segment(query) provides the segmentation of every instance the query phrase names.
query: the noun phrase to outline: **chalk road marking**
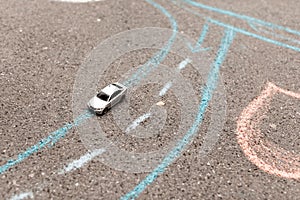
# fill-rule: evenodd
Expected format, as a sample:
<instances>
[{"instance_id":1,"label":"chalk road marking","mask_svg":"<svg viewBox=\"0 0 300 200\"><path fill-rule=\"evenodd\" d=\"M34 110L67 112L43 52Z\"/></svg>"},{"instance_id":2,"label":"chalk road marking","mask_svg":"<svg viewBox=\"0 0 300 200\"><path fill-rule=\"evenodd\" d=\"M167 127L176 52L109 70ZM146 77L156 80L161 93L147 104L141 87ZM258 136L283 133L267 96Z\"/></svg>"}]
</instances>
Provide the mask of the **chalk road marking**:
<instances>
[{"instance_id":1,"label":"chalk road marking","mask_svg":"<svg viewBox=\"0 0 300 200\"><path fill-rule=\"evenodd\" d=\"M282 31L283 31L289 34L293 34L295 36L300 36L300 32L292 29L271 23L251 17L245 15L241 15L227 10L223 10L218 8L205 5L195 1L189 0L179 0L179 1L192 6L195 7L221 14L245 21L246 22L252 24L254 23L263 27L269 28L273 30L276 29ZM275 40L248 31L241 28L236 27L213 19L209 17L204 17L207 21L208 22L225 28L233 30L237 33L240 33L260 40L266 42L282 47L294 50L300 52L300 48L295 46L291 45ZM203 18L203 15L193 10L188 8L182 4L179 5L176 1L170 1L172 2L191 13L200 17ZM205 31L205 27L204 26L203 31ZM250 27L253 28L253 26Z\"/></svg>"},{"instance_id":2,"label":"chalk road marking","mask_svg":"<svg viewBox=\"0 0 300 200\"><path fill-rule=\"evenodd\" d=\"M176 145L167 155L159 165L138 184L137 184L135 188L130 191L121 198L123 200L135 199L145 190L147 186L153 183L159 175L163 174L166 169L181 153L188 144L193 137L197 132L198 128L202 121L204 117L205 112L213 95L213 93L217 86L219 77L219 72L221 65L223 62L234 38L236 33L232 30L226 29L219 49L215 61L211 67L207 80L207 85L202 91L201 99L197 115L193 123L193 125L184 136Z\"/></svg>"},{"instance_id":3,"label":"chalk road marking","mask_svg":"<svg viewBox=\"0 0 300 200\"><path fill-rule=\"evenodd\" d=\"M139 117L135 120L134 120L132 124L129 125L125 131L126 134L127 132L127 135L130 131L135 129L139 124L147 119L151 116L151 113L147 113Z\"/></svg>"},{"instance_id":4,"label":"chalk road marking","mask_svg":"<svg viewBox=\"0 0 300 200\"><path fill-rule=\"evenodd\" d=\"M33 199L34 197L32 192L30 191L31 192L27 192L16 195L10 198L10 200L22 200L26 198L26 199L30 198Z\"/></svg>"},{"instance_id":5,"label":"chalk road marking","mask_svg":"<svg viewBox=\"0 0 300 200\"><path fill-rule=\"evenodd\" d=\"M171 68L161 65L163 59L171 49L183 58L191 58L196 65L195 68L203 78L207 76L210 64L213 60L206 51L198 54L192 54L185 42L187 37L183 35L176 41L174 33L181 35L177 31L177 24L173 17L162 7L158 3L154 6L160 9L170 20L173 29L150 28L136 29L117 34L107 39L97 46L89 55L78 70L76 79L74 83L73 102L74 117L80 114L89 96L93 94L97 85L99 84L99 76L104 78L106 71L110 64L127 52L148 48L154 49L156 47L162 51L155 55L151 62L147 62L143 67L138 67L140 73L135 75L135 69L129 70L121 75L118 81L128 86L134 86L129 91L129 96L134 89L146 84L163 83L176 78L173 82L172 90L174 94L180 102L182 116L177 118L180 122L174 136L179 137L188 131L190 125L192 125L196 114L199 100L199 96L192 90L193 86L186 78L179 73L174 73L176 67ZM78 128L82 140L88 149L105 148L106 152L102 155L96 158L108 166L117 170L135 173L152 171L175 145L178 140L173 137L169 143L152 151L139 152L122 149L107 136L95 118ZM112 109L112 114L116 124L125 133L126 128L135 120L125 107L129 107L130 98L126 98L123 104L118 105L118 109ZM148 138L154 135L152 130L163 130L156 128L155 123L150 123L145 127L140 126L131 132L131 136L142 138ZM151 122L162 122L159 128L163 126L167 115L165 110L161 107L153 106L159 113L158 118L152 118L157 112L152 112ZM215 123L223 122L218 115L215 119L211 120L211 129L216 130ZM224 94L224 88L220 81L219 88L220 93ZM224 104L223 97L215 100L218 103ZM182 91L187 91L190 95L182 95ZM217 141L218 135L210 140ZM154 98L158 98L158 91ZM152 5L155 2L149 1ZM173 44L175 41L176 47Z\"/></svg>"},{"instance_id":6,"label":"chalk road marking","mask_svg":"<svg viewBox=\"0 0 300 200\"><path fill-rule=\"evenodd\" d=\"M134 122L126 128L125 132L128 133L132 130L134 130L139 124L147 119L151 116L151 113L147 113L134 120ZM172 82L170 81L168 81L160 91L159 94L160 97L164 96L167 92L172 86ZM181 61L177 69L178 69L178 72L186 67L186 65L192 62L191 59L188 58L182 61Z\"/></svg>"},{"instance_id":7,"label":"chalk road marking","mask_svg":"<svg viewBox=\"0 0 300 200\"><path fill-rule=\"evenodd\" d=\"M164 87L163 87L159 93L159 96L164 96L168 90L172 87L172 82L170 81L166 83ZM192 62L188 57L187 59L186 59L181 62L180 63L177 69L179 70L176 72L179 72L186 67L186 65Z\"/></svg>"},{"instance_id":8,"label":"chalk road marking","mask_svg":"<svg viewBox=\"0 0 300 200\"><path fill-rule=\"evenodd\" d=\"M74 123L69 123L64 126L61 128L55 131L50 133L47 137L44 138L34 145L30 147L25 151L21 153L16 157L18 158L8 160L4 165L0 166L0 174L4 173L6 171L10 168L21 162L30 156L34 153L39 151L47 147L51 147L55 144L62 138L64 138L68 131L74 127L78 126L85 121L93 116L94 116L94 114L86 110L85 112L76 118L73 122Z\"/></svg>"},{"instance_id":9,"label":"chalk road marking","mask_svg":"<svg viewBox=\"0 0 300 200\"><path fill-rule=\"evenodd\" d=\"M151 113L147 113L134 120L134 122L130 125L129 125L125 131L127 133L131 132L130 131L135 129L139 124L147 119L151 116ZM159 94L159 96L164 96L167 92L172 86L172 82L170 81L168 81L160 91ZM178 69L178 72L186 67L186 65L192 62L191 59L188 58L182 61L181 61L177 69Z\"/></svg>"},{"instance_id":10,"label":"chalk road marking","mask_svg":"<svg viewBox=\"0 0 300 200\"><path fill-rule=\"evenodd\" d=\"M250 33L247 35L254 37L256 36L256 39L257 38L262 40L264 39L264 41L271 42L279 46L284 46L280 44L283 44L281 43L276 43L276 41L270 40L266 40L265 38L261 37L262 38L257 37L256 35L251 35ZM203 8L206 8L208 10L219 11L217 12L223 11L220 13L224 14L224 11L222 10L217 9L212 7L208 7L206 6ZM17 162L12 161L14 162L7 163L10 165L6 165L10 167L15 164L19 162ZM226 12L226 14L233 16L237 16L236 14L231 12ZM291 46L285 46L283 47L287 47L297 51L300 51L296 48L291 48ZM250 19L248 18L250 17L246 18L245 16L238 16L239 17L243 19ZM246 32L241 32L240 30L236 29L235 31L242 33L246 34L244 33ZM288 29L289 32L294 33L296 33L292 30ZM269 26L269 23L268 23L263 24ZM223 24L218 24L221 25L224 27L226 26ZM29 154L33 153L32 152L30 149ZM276 28L281 28L282 30L282 27L277 27L279 26L275 27ZM25 157L28 157L27 153L26 155L24 154ZM37 149L33 149L34 151ZM231 27L226 27L229 28ZM252 17L251 19L253 19ZM260 20L259 22L261 22ZM11 164L12 163L14 164Z\"/></svg>"},{"instance_id":11,"label":"chalk road marking","mask_svg":"<svg viewBox=\"0 0 300 200\"><path fill-rule=\"evenodd\" d=\"M202 31L197 42L195 46L193 47L191 43L188 42L187 44L189 47L192 53L196 53L202 51L206 51L210 49L211 48L207 48L203 49L202 46L202 44L204 40L209 29L209 26L207 22L203 25Z\"/></svg>"},{"instance_id":12,"label":"chalk road marking","mask_svg":"<svg viewBox=\"0 0 300 200\"><path fill-rule=\"evenodd\" d=\"M151 116L151 113L146 113L135 120L125 131L127 133L128 133L132 130L136 128L140 123L144 121ZM159 94L159 96L164 96L167 92L172 86L172 82L170 81L168 81L160 91ZM188 58L179 63L178 69L179 71L185 68L188 63L191 63L191 60Z\"/></svg>"},{"instance_id":13,"label":"chalk road marking","mask_svg":"<svg viewBox=\"0 0 300 200\"><path fill-rule=\"evenodd\" d=\"M84 165L88 162L92 160L95 157L105 152L105 149L97 149L95 150L87 153L81 157L77 160L75 160L67 165L64 169L59 172L59 174L64 174L82 167Z\"/></svg>"},{"instance_id":14,"label":"chalk road marking","mask_svg":"<svg viewBox=\"0 0 300 200\"><path fill-rule=\"evenodd\" d=\"M52 132L47 136L34 145L30 147L26 150L17 155L16 158L12 158L4 164L0 166L0 174L2 174L10 168L23 161L33 154L47 147L51 147L55 144L61 139L65 137L69 130L74 127L78 126L82 123L87 121L95 115L87 111L83 111L81 110L80 114L75 118L73 123L69 123L64 126L56 131ZM169 39L168 42L161 51L160 51L154 56L144 65L144 69L140 70L143 71L146 67L147 73L142 73L142 76L136 76L140 78L135 79L135 75L129 82L132 84L137 84L146 74L150 73L151 69L157 67L160 62L165 58L171 48L172 45L175 40L177 33L177 27L176 20L161 6L149 0L145 0L149 3L155 7L161 10L170 20L173 28L172 35ZM85 105L85 101L82 105ZM138 74L140 71L136 73Z\"/></svg>"},{"instance_id":15,"label":"chalk road marking","mask_svg":"<svg viewBox=\"0 0 300 200\"><path fill-rule=\"evenodd\" d=\"M280 147L273 142L265 139L260 139L258 144L254 142L259 138L263 138L263 135L258 127L261 117L275 94L280 93L296 98L300 99L300 94L285 90L269 82L265 90L243 110L237 122L237 136L238 142L247 158L253 163L265 172L276 175L281 177L293 179L300 179L300 168L299 164L300 158L299 154L295 154L288 151Z\"/></svg>"},{"instance_id":16,"label":"chalk road marking","mask_svg":"<svg viewBox=\"0 0 300 200\"><path fill-rule=\"evenodd\" d=\"M171 24L172 28L172 34L167 43L161 51L160 51L141 67L138 70L134 75L123 83L123 84L128 87L130 86L134 86L131 84L137 84L143 79L154 69L163 61L168 54L171 49L172 46L175 41L177 35L178 27L177 23L173 16L162 6L151 0L144 0L150 4L154 7L160 10L169 20Z\"/></svg>"},{"instance_id":17,"label":"chalk road marking","mask_svg":"<svg viewBox=\"0 0 300 200\"><path fill-rule=\"evenodd\" d=\"M172 82L170 81L166 83L164 87L163 87L159 93L159 96L164 96L168 90L172 87ZM181 72L179 71L183 69L187 66L186 65L192 62L191 59L187 58L181 62L180 63L177 69L179 70L176 72Z\"/></svg>"},{"instance_id":18,"label":"chalk road marking","mask_svg":"<svg viewBox=\"0 0 300 200\"><path fill-rule=\"evenodd\" d=\"M182 2L190 5L196 7L209 11L214 12L220 14L226 15L231 17L243 20L247 22L254 23L268 28L281 30L286 32L289 33L300 36L300 32L296 30L295 30L285 27L268 22L258 19L248 16L240 14L238 14L228 10L223 10L215 7L209 6L206 5L199 2L194 1L190 0L178 0Z\"/></svg>"},{"instance_id":19,"label":"chalk road marking","mask_svg":"<svg viewBox=\"0 0 300 200\"><path fill-rule=\"evenodd\" d=\"M180 63L178 67L178 69L179 71L185 68L187 64L192 63L192 60L188 58L187 58L181 62Z\"/></svg>"},{"instance_id":20,"label":"chalk road marking","mask_svg":"<svg viewBox=\"0 0 300 200\"><path fill-rule=\"evenodd\" d=\"M77 3L84 3L91 2L95 2L106 1L104 0L51 0L54 1L62 2Z\"/></svg>"},{"instance_id":21,"label":"chalk road marking","mask_svg":"<svg viewBox=\"0 0 300 200\"><path fill-rule=\"evenodd\" d=\"M254 30L258 32L259 32L271 35L271 36L276 37L280 39L286 40L299 45L300 43L300 41L289 37L287 36L282 35L272 32L275 31L271 28L270 30L266 30L271 27L265 27L261 25L260 24L256 25L252 23L248 22L249 26Z\"/></svg>"},{"instance_id":22,"label":"chalk road marking","mask_svg":"<svg viewBox=\"0 0 300 200\"><path fill-rule=\"evenodd\" d=\"M159 96L164 96L169 89L171 88L172 84L172 82L170 81L166 83L159 93Z\"/></svg>"},{"instance_id":23,"label":"chalk road marking","mask_svg":"<svg viewBox=\"0 0 300 200\"><path fill-rule=\"evenodd\" d=\"M75 160L67 165L66 167L58 172L58 175L62 175L80 168L97 156L98 156L105 152L105 149L97 149L87 153L81 157L77 160ZM10 198L10 200L20 200L27 199L29 198L34 199L34 196L32 191L28 192L21 193ZM46 181L46 185L44 182L39 184L41 185L37 188L35 189L42 190L44 187L45 189L45 186L50 184L49 182L47 183Z\"/></svg>"}]
</instances>

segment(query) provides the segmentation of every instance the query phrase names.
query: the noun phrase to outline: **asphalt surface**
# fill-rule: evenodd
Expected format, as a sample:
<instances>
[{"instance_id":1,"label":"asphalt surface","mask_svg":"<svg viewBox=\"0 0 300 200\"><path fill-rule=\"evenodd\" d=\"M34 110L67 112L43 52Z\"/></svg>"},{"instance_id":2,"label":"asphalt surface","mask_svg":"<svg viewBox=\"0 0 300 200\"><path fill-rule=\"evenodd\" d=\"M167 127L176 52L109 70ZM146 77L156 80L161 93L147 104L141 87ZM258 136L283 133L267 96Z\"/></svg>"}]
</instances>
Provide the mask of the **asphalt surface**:
<instances>
[{"instance_id":1,"label":"asphalt surface","mask_svg":"<svg viewBox=\"0 0 300 200\"><path fill-rule=\"evenodd\" d=\"M0 162L2 166L53 132L74 120L72 107L73 89L78 70L93 49L107 38L124 31L147 27L172 28L169 20L160 10L149 3L140 0L108 1L75 4L42 0L0 0L0 85L1 89L0 130ZM254 116L251 122L263 134L249 142L254 146L267 139L295 157L285 156L287 165L279 166L277 154L272 154L272 148L259 152L267 164L274 167L267 171L252 162L242 149L237 139L237 122L243 110L261 94L270 82L285 90L300 95L300 51L263 41L254 37L237 33L220 68L220 74L226 96L226 119L217 142L210 153L199 157L201 146L205 144L203 138L212 123L212 105L208 106L203 120L192 141L164 171L138 195L137 199L300 199L299 157L300 147L299 129L300 117L300 100L297 96L280 93L275 94L268 105L264 104L267 109L263 116ZM78 127L74 127L53 146L43 148L0 174L0 199L7 199L29 192L28 198L43 199L118 199L134 189L150 172L130 173L123 170L117 170L98 159L93 159L80 168L64 174L57 173L65 166L89 152ZM167 103L164 107L167 112L165 125L160 134L150 138L137 138L125 134L115 124L112 112L102 117L94 116L108 137L126 151L139 152L146 152L160 149L171 141L183 114L178 101L173 93L169 92L161 100ZM281 1L277 0L227 1L202 1L203 4L251 17L300 31L300 2L296 0ZM111 82L119 80L129 70L135 70L150 59L159 50L155 49L140 49L124 55L111 64L108 71L97 81L100 88ZM157 0L176 20L179 32L189 36L197 41L206 20L169 1ZM164 83L152 83L132 91L129 112L133 119L145 114L158 100L152 97L163 87ZM224 31L223 27L210 23L209 30L203 43L208 57L213 61L218 52ZM300 36L273 28L261 27L260 35L300 48ZM226 15L187 5L187 7L202 15L254 32L245 21ZM191 62L181 73L192 84L200 103L201 89L205 88L205 78L194 69ZM184 58L170 52L161 63L175 69ZM292 174L289 179L282 174L273 172L275 167ZM140 125L146 127L150 122L146 120ZM182 138L185 133L178 133Z\"/></svg>"}]
</instances>

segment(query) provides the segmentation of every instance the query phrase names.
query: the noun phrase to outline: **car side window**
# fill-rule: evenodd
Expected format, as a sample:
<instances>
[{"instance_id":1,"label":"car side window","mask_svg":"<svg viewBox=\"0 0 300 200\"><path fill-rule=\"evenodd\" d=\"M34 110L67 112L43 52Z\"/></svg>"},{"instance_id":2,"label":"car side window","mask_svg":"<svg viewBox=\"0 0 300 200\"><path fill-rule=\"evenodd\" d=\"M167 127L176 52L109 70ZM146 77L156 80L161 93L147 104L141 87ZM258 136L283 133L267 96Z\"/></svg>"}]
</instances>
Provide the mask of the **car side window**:
<instances>
[{"instance_id":1,"label":"car side window","mask_svg":"<svg viewBox=\"0 0 300 200\"><path fill-rule=\"evenodd\" d=\"M119 90L115 92L111 95L111 96L110 100L114 99L118 94L120 94L121 91Z\"/></svg>"}]
</instances>

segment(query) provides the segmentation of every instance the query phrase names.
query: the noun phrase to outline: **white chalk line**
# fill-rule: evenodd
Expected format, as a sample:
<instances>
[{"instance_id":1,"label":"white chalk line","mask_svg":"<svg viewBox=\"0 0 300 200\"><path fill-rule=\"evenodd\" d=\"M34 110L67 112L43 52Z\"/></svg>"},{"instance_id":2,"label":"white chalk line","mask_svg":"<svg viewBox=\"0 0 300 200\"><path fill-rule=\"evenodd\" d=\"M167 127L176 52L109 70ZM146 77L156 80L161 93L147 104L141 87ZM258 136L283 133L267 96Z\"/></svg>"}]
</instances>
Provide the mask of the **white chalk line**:
<instances>
[{"instance_id":1,"label":"white chalk line","mask_svg":"<svg viewBox=\"0 0 300 200\"><path fill-rule=\"evenodd\" d=\"M181 62L178 67L178 70L181 70L185 68L187 64L191 63L193 61L191 59L187 58Z\"/></svg>"},{"instance_id":2,"label":"white chalk line","mask_svg":"<svg viewBox=\"0 0 300 200\"><path fill-rule=\"evenodd\" d=\"M105 149L97 149L90 152L89 152L82 156L77 160L75 160L70 163L63 169L58 172L59 175L64 174L69 172L80 168L88 162L90 161L97 156L105 152ZM25 192L14 196L9 200L21 200L25 199L30 198L34 199L33 193L31 191L29 192Z\"/></svg>"},{"instance_id":3,"label":"white chalk line","mask_svg":"<svg viewBox=\"0 0 300 200\"><path fill-rule=\"evenodd\" d=\"M22 200L26 198L30 198L33 199L34 197L32 192L31 191L29 192L25 192L14 196L9 199L12 200Z\"/></svg>"},{"instance_id":4,"label":"white chalk line","mask_svg":"<svg viewBox=\"0 0 300 200\"><path fill-rule=\"evenodd\" d=\"M125 132L128 133L132 130L134 130L140 123L144 121L151 116L151 113L147 113L139 117L135 120L126 128Z\"/></svg>"},{"instance_id":5,"label":"white chalk line","mask_svg":"<svg viewBox=\"0 0 300 200\"><path fill-rule=\"evenodd\" d=\"M82 167L85 164L90 161L95 157L105 152L105 149L97 149L90 152L89 152L84 155L77 160L75 160L70 163L62 170L57 174L64 174Z\"/></svg>"},{"instance_id":6,"label":"white chalk line","mask_svg":"<svg viewBox=\"0 0 300 200\"><path fill-rule=\"evenodd\" d=\"M186 67L186 65L192 62L191 59L187 58L186 59L180 62L177 69L177 72L179 72ZM165 84L165 85L161 90L159 93L159 96L164 96L167 92L172 86L172 82L170 80L169 82Z\"/></svg>"},{"instance_id":7,"label":"white chalk line","mask_svg":"<svg viewBox=\"0 0 300 200\"><path fill-rule=\"evenodd\" d=\"M172 82L170 81L166 83L164 87L163 87L159 93L159 96L164 96L169 89L171 88L172 84Z\"/></svg>"},{"instance_id":8,"label":"white chalk line","mask_svg":"<svg viewBox=\"0 0 300 200\"><path fill-rule=\"evenodd\" d=\"M151 116L151 113L147 113L143 115L134 120L126 129L125 132L128 133L136 128L140 123L144 121ZM172 86L172 82L170 81L168 81L160 91L159 94L159 96L164 96L167 92ZM185 60L181 61L177 68L179 71L185 68L187 64L191 63L192 62L191 59L187 58Z\"/></svg>"}]
</instances>

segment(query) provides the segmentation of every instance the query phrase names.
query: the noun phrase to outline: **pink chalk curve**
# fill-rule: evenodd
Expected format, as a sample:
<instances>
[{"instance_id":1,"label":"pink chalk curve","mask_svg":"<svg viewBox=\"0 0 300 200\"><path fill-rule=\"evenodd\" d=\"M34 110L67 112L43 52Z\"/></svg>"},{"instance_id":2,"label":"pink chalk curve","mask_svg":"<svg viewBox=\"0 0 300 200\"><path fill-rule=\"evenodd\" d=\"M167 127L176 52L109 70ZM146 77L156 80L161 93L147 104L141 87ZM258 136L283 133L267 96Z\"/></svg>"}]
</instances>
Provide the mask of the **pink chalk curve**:
<instances>
[{"instance_id":1,"label":"pink chalk curve","mask_svg":"<svg viewBox=\"0 0 300 200\"><path fill-rule=\"evenodd\" d=\"M300 179L300 154L295 154L283 148L271 141L266 139L261 132L259 128L259 124L269 105L272 99L275 94L282 93L288 96L300 99L300 94L285 90L269 82L266 87L264 91L245 108L242 112L237 122L237 138L238 142L247 158L254 164L264 171L271 174L286 178L295 179Z\"/></svg>"}]
</instances>

